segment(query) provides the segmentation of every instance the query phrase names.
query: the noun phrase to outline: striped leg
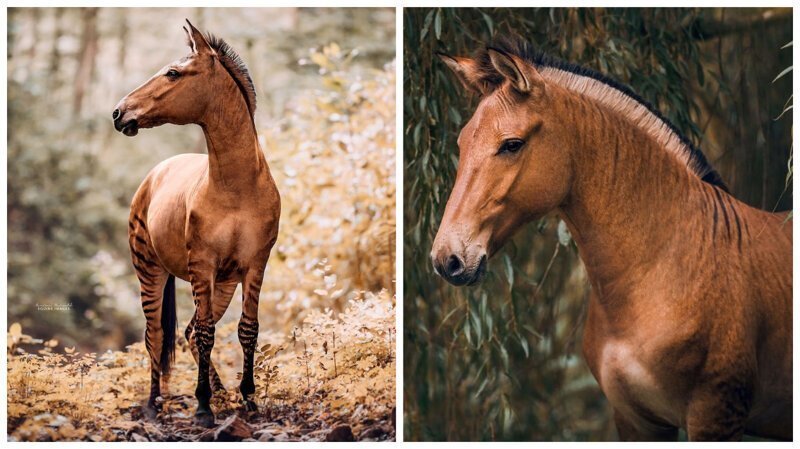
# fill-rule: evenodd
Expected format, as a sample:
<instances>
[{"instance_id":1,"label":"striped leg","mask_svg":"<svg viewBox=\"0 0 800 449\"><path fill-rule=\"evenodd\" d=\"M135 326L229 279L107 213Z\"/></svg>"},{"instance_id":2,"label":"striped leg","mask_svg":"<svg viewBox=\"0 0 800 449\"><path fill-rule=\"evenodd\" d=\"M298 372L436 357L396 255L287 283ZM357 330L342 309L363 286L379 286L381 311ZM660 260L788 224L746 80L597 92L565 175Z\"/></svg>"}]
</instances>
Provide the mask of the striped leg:
<instances>
[{"instance_id":1,"label":"striped leg","mask_svg":"<svg viewBox=\"0 0 800 449\"><path fill-rule=\"evenodd\" d=\"M230 303L237 284L216 284L213 297L212 306L212 318L214 323L218 322L224 314ZM185 335L195 361L199 364L199 355L193 334L195 318L194 316L186 328ZM209 361L210 379L211 387L213 392L224 392L225 389L217 372L212 361Z\"/></svg>"},{"instance_id":2,"label":"striped leg","mask_svg":"<svg viewBox=\"0 0 800 449\"><path fill-rule=\"evenodd\" d=\"M198 379L195 393L198 401L198 406L195 416L195 423L204 427L212 427L214 423L214 415L210 407L211 392L210 381L210 357L214 342L214 335L215 329L211 305L214 288L214 272L213 268L190 259L189 268L195 306L194 327L193 334L198 353Z\"/></svg>"},{"instance_id":3,"label":"striped leg","mask_svg":"<svg viewBox=\"0 0 800 449\"><path fill-rule=\"evenodd\" d=\"M143 311L146 318L145 345L150 358L151 378L151 384L149 398L144 412L147 417L153 418L157 415L156 399L161 393L160 389L161 375L161 358L164 334L161 321L163 295L168 273L161 267L153 263L145 263L137 259L134 252L134 265L140 284L140 292Z\"/></svg>"},{"instance_id":4,"label":"striped leg","mask_svg":"<svg viewBox=\"0 0 800 449\"><path fill-rule=\"evenodd\" d=\"M164 289L169 275L164 268L157 264L149 243L150 240L145 221L137 214L132 213L129 219L129 244L132 262L140 285L140 293L143 311L146 318L145 345L149 355L151 372L151 384L149 397L146 405L143 409L145 416L152 419L157 415L156 400L161 394L160 384L162 379L162 350L164 342L164 329L162 329L162 305L164 297ZM163 367L166 372L167 367Z\"/></svg>"},{"instance_id":5,"label":"striped leg","mask_svg":"<svg viewBox=\"0 0 800 449\"><path fill-rule=\"evenodd\" d=\"M251 270L247 272L242 283L243 287L243 299L242 314L238 328L238 337L243 350L244 360L243 373L240 388L244 405L248 411L256 411L257 407L250 396L256 391L253 377L254 361L254 354L256 347L259 327L258 320L258 310L259 298L264 270L263 265L261 269Z\"/></svg>"}]
</instances>

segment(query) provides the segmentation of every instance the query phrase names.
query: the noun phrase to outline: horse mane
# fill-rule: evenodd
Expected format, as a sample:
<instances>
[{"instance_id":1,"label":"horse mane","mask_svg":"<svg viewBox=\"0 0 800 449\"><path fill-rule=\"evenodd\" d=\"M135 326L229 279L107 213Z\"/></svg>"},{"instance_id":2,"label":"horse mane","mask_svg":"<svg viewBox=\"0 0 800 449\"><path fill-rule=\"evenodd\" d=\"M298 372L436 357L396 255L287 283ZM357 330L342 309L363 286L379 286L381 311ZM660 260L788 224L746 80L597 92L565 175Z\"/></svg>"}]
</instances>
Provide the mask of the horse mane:
<instances>
[{"instance_id":1,"label":"horse mane","mask_svg":"<svg viewBox=\"0 0 800 449\"><path fill-rule=\"evenodd\" d=\"M214 49L220 62L229 73L237 85L245 100L252 120L256 106L256 93L254 85L248 70L244 62L237 52L224 40L210 33L206 33L205 37L210 47Z\"/></svg>"},{"instance_id":2,"label":"horse mane","mask_svg":"<svg viewBox=\"0 0 800 449\"><path fill-rule=\"evenodd\" d=\"M704 155L686 136L655 107L637 94L628 86L592 69L562 60L535 49L531 43L520 38L504 37L474 55L479 70L474 79L484 86L486 92L490 92L500 87L504 81L504 77L494 68L489 55L489 50L494 50L518 57L534 65L547 80L552 81L570 90L587 95L630 117L636 125L641 126L653 136L703 181L729 192L719 173L713 168Z\"/></svg>"}]
</instances>

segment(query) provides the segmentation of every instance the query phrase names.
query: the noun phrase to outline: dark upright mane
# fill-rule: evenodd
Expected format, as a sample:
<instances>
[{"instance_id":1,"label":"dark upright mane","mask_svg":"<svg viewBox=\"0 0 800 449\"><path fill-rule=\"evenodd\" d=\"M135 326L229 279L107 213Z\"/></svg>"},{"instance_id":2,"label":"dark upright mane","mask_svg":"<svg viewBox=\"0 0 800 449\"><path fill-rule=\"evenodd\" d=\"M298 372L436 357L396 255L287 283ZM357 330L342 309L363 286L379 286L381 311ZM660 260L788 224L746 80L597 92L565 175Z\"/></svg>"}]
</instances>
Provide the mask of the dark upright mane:
<instances>
[{"instance_id":1,"label":"dark upright mane","mask_svg":"<svg viewBox=\"0 0 800 449\"><path fill-rule=\"evenodd\" d=\"M486 87L488 92L497 88L504 82L504 77L494 68L489 55L489 49L516 56L530 63L538 68L552 68L582 76L589 77L615 89L643 106L666 125L684 145L688 154L689 168L703 181L716 186L728 192L729 191L718 172L713 168L704 155L685 135L656 108L637 94L628 86L618 82L592 69L567 62L534 49L532 44L524 39L503 37L486 48L479 51L475 56L479 69L477 80Z\"/></svg>"},{"instance_id":2,"label":"dark upright mane","mask_svg":"<svg viewBox=\"0 0 800 449\"><path fill-rule=\"evenodd\" d=\"M248 70L243 60L228 43L210 33L206 33L205 37L210 47L216 51L218 59L231 76L236 83L244 98L248 108L251 118L253 118L256 106L256 94L254 86Z\"/></svg>"}]
</instances>

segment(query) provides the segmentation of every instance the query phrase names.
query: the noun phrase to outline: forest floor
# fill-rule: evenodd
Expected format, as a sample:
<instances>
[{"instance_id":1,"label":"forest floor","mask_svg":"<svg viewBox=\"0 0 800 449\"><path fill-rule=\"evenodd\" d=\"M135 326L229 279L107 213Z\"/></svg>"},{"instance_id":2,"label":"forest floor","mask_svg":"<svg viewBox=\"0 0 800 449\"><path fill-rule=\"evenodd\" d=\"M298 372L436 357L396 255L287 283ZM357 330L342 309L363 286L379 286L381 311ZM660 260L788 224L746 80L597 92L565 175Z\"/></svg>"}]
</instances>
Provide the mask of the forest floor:
<instances>
[{"instance_id":1,"label":"forest floor","mask_svg":"<svg viewBox=\"0 0 800 449\"><path fill-rule=\"evenodd\" d=\"M312 313L288 336L260 334L260 349L256 356L257 412L247 412L241 405L237 379L241 374L241 352L236 335L236 323L218 327L212 359L228 391L214 395L212 407L216 414L215 428L207 429L193 425L192 420L196 402L194 396L197 368L184 339L180 338L167 392L163 394L162 409L155 420L144 419L141 408L149 392L149 361L143 343L136 343L121 351L81 354L71 348L59 348L56 340L43 341L24 334L19 324L12 324L8 332L8 437L11 441L393 441L395 437L395 406L394 299L385 292L377 295L369 294L349 302L347 309L336 317L329 311Z\"/></svg>"}]
</instances>

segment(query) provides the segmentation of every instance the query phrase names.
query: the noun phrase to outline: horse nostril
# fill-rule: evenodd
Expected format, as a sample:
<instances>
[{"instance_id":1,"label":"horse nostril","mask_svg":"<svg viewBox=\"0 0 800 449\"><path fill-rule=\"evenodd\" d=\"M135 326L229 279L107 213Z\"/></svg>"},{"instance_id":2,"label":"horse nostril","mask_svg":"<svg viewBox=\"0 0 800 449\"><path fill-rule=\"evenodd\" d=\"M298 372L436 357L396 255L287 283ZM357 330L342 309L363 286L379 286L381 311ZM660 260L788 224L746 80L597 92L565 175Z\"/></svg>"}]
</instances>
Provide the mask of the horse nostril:
<instances>
[{"instance_id":1,"label":"horse nostril","mask_svg":"<svg viewBox=\"0 0 800 449\"><path fill-rule=\"evenodd\" d=\"M464 269L464 265L460 258L455 255L451 255L448 259L446 265L446 271L447 275L452 277L457 276L463 273Z\"/></svg>"},{"instance_id":2,"label":"horse nostril","mask_svg":"<svg viewBox=\"0 0 800 449\"><path fill-rule=\"evenodd\" d=\"M117 120L119 118L120 114L120 113L119 109L115 109L112 114L112 118L113 120Z\"/></svg>"}]
</instances>

